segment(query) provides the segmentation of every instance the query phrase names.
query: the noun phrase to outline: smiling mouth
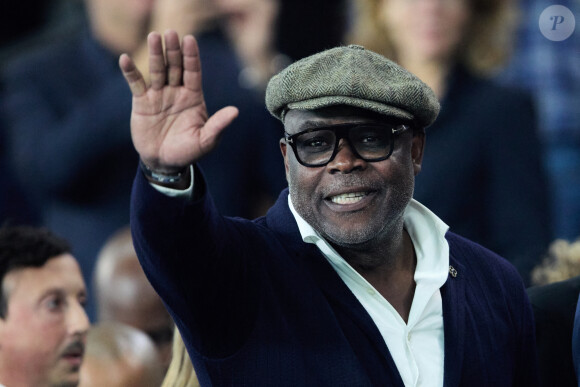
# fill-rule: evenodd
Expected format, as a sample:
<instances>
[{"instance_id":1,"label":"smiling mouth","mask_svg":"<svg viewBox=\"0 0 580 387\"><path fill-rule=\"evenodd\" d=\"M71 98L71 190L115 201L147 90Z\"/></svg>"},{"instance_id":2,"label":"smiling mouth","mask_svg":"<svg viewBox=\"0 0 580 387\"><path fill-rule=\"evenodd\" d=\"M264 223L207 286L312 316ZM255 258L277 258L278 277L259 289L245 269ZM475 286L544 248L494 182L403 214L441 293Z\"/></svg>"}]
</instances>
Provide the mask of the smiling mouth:
<instances>
[{"instance_id":1,"label":"smiling mouth","mask_svg":"<svg viewBox=\"0 0 580 387\"><path fill-rule=\"evenodd\" d=\"M366 196L370 193L368 192L354 192L350 193L346 193L329 197L329 200L334 203L337 204L343 205L348 204L352 204L356 203L360 201Z\"/></svg>"}]
</instances>

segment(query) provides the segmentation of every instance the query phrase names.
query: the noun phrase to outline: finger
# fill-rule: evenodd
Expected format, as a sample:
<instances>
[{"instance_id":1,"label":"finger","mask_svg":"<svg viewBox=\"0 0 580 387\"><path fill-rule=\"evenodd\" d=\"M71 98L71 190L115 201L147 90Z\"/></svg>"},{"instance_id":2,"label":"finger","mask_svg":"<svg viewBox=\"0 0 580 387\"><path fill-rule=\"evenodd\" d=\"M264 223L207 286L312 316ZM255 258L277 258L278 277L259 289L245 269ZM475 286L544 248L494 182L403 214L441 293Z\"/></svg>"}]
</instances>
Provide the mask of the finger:
<instances>
[{"instance_id":1,"label":"finger","mask_svg":"<svg viewBox=\"0 0 580 387\"><path fill-rule=\"evenodd\" d=\"M232 106L222 108L208 119L203 128L201 137L200 138L200 146L208 151L212 149L216 144L219 136L226 127L238 116L239 112L237 108Z\"/></svg>"},{"instance_id":2,"label":"finger","mask_svg":"<svg viewBox=\"0 0 580 387\"><path fill-rule=\"evenodd\" d=\"M133 96L138 97L144 94L147 88L146 83L141 73L135 65L132 59L126 54L122 54L119 59L119 67L120 67L124 77L128 84L130 89Z\"/></svg>"},{"instance_id":3,"label":"finger","mask_svg":"<svg viewBox=\"0 0 580 387\"><path fill-rule=\"evenodd\" d=\"M180 47L179 36L174 30L167 30L164 35L165 41L168 75L168 84L171 86L179 86L182 82L182 72L183 66L182 53Z\"/></svg>"},{"instance_id":4,"label":"finger","mask_svg":"<svg viewBox=\"0 0 580 387\"><path fill-rule=\"evenodd\" d=\"M151 85L152 89L159 90L164 86L166 81L166 70L165 59L163 54L163 50L161 36L158 32L151 32L148 36L149 60L149 66Z\"/></svg>"},{"instance_id":5,"label":"finger","mask_svg":"<svg viewBox=\"0 0 580 387\"><path fill-rule=\"evenodd\" d=\"M193 91L197 91L201 92L202 88L201 68L201 64L198 45L196 39L191 35L186 35L183 39L183 83L185 87Z\"/></svg>"}]
</instances>

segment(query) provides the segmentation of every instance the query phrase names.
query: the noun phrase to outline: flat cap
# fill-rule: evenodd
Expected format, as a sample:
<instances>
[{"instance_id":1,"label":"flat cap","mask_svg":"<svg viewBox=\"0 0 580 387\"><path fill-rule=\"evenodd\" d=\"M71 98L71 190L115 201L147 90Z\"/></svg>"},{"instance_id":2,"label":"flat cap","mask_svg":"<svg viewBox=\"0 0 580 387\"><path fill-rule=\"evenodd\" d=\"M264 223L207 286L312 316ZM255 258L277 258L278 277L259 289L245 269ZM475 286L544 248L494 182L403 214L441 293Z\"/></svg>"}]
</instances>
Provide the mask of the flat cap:
<instances>
[{"instance_id":1,"label":"flat cap","mask_svg":"<svg viewBox=\"0 0 580 387\"><path fill-rule=\"evenodd\" d=\"M266 90L266 105L270 113L283 122L285 114L290 109L312 110L335 105L346 105L366 109L389 116L412 121L419 127L427 127L433 123L439 112L439 103L433 91L417 77L383 56L358 45L350 45L330 49L302 59L292 64L271 79Z\"/></svg>"}]
</instances>

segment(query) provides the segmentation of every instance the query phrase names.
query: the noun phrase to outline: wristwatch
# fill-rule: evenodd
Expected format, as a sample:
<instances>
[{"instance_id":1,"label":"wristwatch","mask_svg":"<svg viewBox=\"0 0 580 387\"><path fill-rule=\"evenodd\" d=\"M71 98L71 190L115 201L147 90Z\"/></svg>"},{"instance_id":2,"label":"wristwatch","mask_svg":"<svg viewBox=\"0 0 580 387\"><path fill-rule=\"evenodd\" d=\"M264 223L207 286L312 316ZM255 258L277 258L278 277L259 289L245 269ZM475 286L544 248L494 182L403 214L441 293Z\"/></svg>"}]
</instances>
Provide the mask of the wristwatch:
<instances>
[{"instance_id":1,"label":"wristwatch","mask_svg":"<svg viewBox=\"0 0 580 387\"><path fill-rule=\"evenodd\" d=\"M139 162L140 168L146 177L147 177L155 182L163 184L175 184L183 180L187 173L189 167L184 167L181 171L171 174L167 174L159 172L154 171L151 169L140 159Z\"/></svg>"}]
</instances>

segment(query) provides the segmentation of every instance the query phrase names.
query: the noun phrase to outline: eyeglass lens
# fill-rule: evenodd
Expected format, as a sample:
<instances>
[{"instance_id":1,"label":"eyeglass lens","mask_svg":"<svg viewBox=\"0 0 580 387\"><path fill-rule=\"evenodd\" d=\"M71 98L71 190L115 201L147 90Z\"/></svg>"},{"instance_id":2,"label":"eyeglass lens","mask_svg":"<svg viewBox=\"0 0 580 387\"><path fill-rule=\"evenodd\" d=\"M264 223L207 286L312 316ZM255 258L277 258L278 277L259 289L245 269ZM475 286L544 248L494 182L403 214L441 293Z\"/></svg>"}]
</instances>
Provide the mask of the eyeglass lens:
<instances>
[{"instance_id":1,"label":"eyeglass lens","mask_svg":"<svg viewBox=\"0 0 580 387\"><path fill-rule=\"evenodd\" d=\"M392 131L384 126L358 125L347 129L347 137L350 143L361 158L370 161L386 158L391 153L391 145ZM297 136L295 140L298 156L303 163L314 165L320 165L328 163L333 156L337 145L337 141L345 136L333 129L321 129L303 133Z\"/></svg>"}]
</instances>

